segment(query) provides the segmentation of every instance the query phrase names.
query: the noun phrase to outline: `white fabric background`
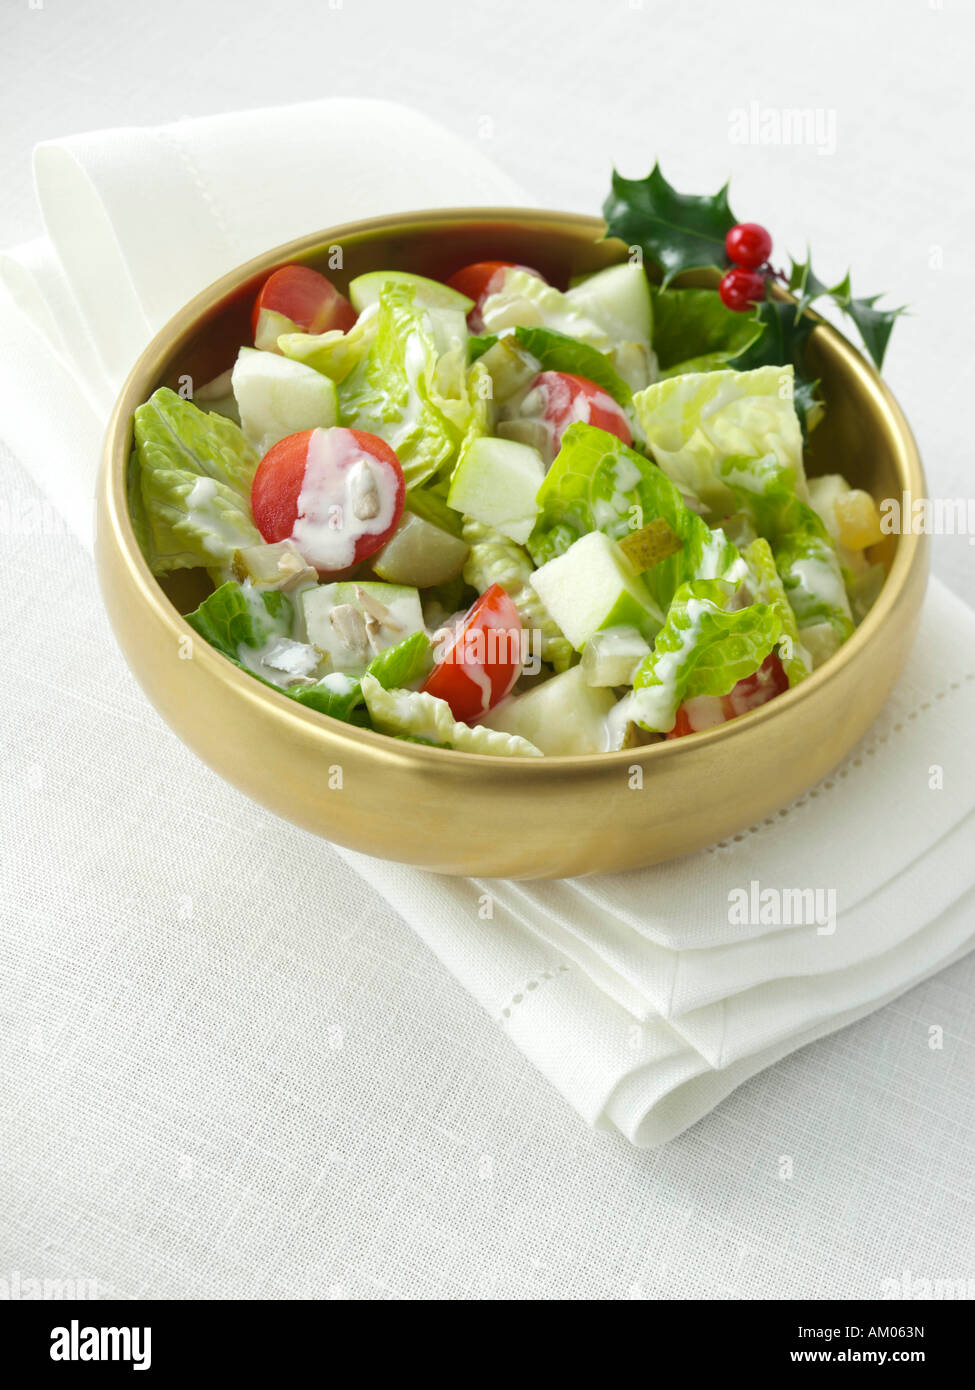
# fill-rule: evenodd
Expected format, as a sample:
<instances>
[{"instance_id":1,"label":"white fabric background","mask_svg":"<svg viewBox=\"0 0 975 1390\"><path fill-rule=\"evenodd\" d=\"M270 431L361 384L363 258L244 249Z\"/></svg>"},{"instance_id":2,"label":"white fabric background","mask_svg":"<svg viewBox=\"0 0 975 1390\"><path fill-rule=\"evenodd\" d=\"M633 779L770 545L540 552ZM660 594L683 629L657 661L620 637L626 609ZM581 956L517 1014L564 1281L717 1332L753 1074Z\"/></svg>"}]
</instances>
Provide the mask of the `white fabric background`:
<instances>
[{"instance_id":1,"label":"white fabric background","mask_svg":"<svg viewBox=\"0 0 975 1390\"><path fill-rule=\"evenodd\" d=\"M5 722L3 862L0 1271L96 1278L118 1292L187 1295L346 1293L356 1296L768 1296L879 1293L885 1277L971 1274L972 961L960 963L866 1021L757 1077L692 1132L654 1156L588 1133L385 906L314 840L277 824L211 777L189 808L176 793L193 760L144 705L105 634L71 620L91 610L89 562L52 521L45 536L3 536L4 648L14 683L37 696ZM489 136L485 150L546 204L596 207L612 160L639 174L655 149L676 183L705 188L733 170L738 213L766 218L795 250L806 232L828 270L851 259L865 289L887 286L919 314L898 329L888 375L915 424L937 493L970 492L957 418L971 372L965 230L971 218L969 113L947 111L972 15L918 5L853 7L853 35L826 18L820 32L794 18L799 63L773 67L747 37L760 19L787 43L788 6L736 6L733 26L710 6L534 6L528 19L504 7L288 6L287 19L253 4L166 10L95 3L81 16L51 1L3 11L3 243L34 235L26 159L32 140L83 128L297 98L293 41L311 33L339 71L312 94L386 95L415 103L468 137ZM836 154L728 144L728 111L749 101L836 109ZM198 864L166 855L166 820L192 817L203 845L223 844L244 905L221 901ZM93 774L86 738L99 703L129 731ZM939 542L935 568L971 600L971 552L964 538ZM141 783L137 748L150 729L173 749L165 786ZM889 83L863 59L882 16L890 44L913 63L908 83L894 64ZM39 572L58 598L50 630L37 632L22 576ZM19 843L50 846L50 881L17 873ZM30 487L11 459L4 492L22 499ZM604 57L595 64L585 25L598 24ZM658 59L659 53L694 53L692 69ZM944 1051L928 1049L929 1026L945 1028ZM793 1179L778 1178L781 1157L793 1158ZM321 855L322 873L310 884L306 864Z\"/></svg>"}]
</instances>

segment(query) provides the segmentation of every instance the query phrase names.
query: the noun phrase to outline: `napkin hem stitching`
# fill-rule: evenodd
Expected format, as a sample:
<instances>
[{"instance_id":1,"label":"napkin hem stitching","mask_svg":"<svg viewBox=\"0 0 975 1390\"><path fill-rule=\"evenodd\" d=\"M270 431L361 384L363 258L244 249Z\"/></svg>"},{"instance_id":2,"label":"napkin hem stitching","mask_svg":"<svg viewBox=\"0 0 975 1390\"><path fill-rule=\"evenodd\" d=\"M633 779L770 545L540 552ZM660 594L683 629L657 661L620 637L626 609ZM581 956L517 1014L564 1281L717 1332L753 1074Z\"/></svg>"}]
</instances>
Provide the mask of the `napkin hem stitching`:
<instances>
[{"instance_id":1,"label":"napkin hem stitching","mask_svg":"<svg viewBox=\"0 0 975 1390\"><path fill-rule=\"evenodd\" d=\"M508 1004L502 1008L499 1017L499 1021L510 1018L513 1008L523 1002L525 994L537 990L544 982L554 980L561 974L570 973L572 968L570 965L560 964L553 969L538 972L537 976L530 977L510 998Z\"/></svg>"}]
</instances>

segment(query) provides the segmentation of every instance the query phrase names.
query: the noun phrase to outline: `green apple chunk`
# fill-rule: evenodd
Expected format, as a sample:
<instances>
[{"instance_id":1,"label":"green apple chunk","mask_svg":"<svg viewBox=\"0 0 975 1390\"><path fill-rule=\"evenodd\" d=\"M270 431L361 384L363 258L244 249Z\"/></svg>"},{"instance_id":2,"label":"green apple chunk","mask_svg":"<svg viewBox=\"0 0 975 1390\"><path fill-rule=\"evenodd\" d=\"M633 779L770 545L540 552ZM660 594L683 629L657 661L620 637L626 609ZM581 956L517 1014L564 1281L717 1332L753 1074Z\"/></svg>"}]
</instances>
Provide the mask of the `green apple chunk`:
<instances>
[{"instance_id":1,"label":"green apple chunk","mask_svg":"<svg viewBox=\"0 0 975 1390\"><path fill-rule=\"evenodd\" d=\"M415 587L374 582L343 581L319 586L302 593L303 615L308 642L329 658L329 670L360 675L378 653L397 644L424 627L419 595Z\"/></svg>"},{"instance_id":2,"label":"green apple chunk","mask_svg":"<svg viewBox=\"0 0 975 1390\"><path fill-rule=\"evenodd\" d=\"M591 532L573 543L565 553L548 562L532 574L531 583L551 616L576 650L581 650L593 633L600 629L618 626L633 626L648 640L660 629L663 618L644 582L627 560L617 543L600 532Z\"/></svg>"},{"instance_id":3,"label":"green apple chunk","mask_svg":"<svg viewBox=\"0 0 975 1390\"><path fill-rule=\"evenodd\" d=\"M510 696L479 722L487 727L525 738L548 756L571 755L604 751L609 747L607 717L617 700L610 690L593 688L585 681L581 667L577 665L543 682L525 694Z\"/></svg>"},{"instance_id":4,"label":"green apple chunk","mask_svg":"<svg viewBox=\"0 0 975 1390\"><path fill-rule=\"evenodd\" d=\"M636 627L628 626L616 626L602 629L593 633L583 648L581 669L588 684L595 687L608 687L632 685L635 673L641 662L650 653L650 647Z\"/></svg>"},{"instance_id":5,"label":"green apple chunk","mask_svg":"<svg viewBox=\"0 0 975 1390\"><path fill-rule=\"evenodd\" d=\"M232 373L232 383L243 432L262 454L286 436L314 428L334 426L338 418L336 388L331 380L312 368L274 353L242 347Z\"/></svg>"},{"instance_id":6,"label":"green apple chunk","mask_svg":"<svg viewBox=\"0 0 975 1390\"><path fill-rule=\"evenodd\" d=\"M442 308L458 310L465 315L474 307L473 301L445 284L411 272L391 270L369 272L353 279L349 286L349 298L357 314L378 302L382 288L388 283L414 288L416 303L428 308L438 309Z\"/></svg>"},{"instance_id":7,"label":"green apple chunk","mask_svg":"<svg viewBox=\"0 0 975 1390\"><path fill-rule=\"evenodd\" d=\"M616 341L650 345L652 326L652 305L647 275L642 265L629 262L607 268L576 284L566 292L566 298L572 305L598 324Z\"/></svg>"},{"instance_id":8,"label":"green apple chunk","mask_svg":"<svg viewBox=\"0 0 975 1390\"><path fill-rule=\"evenodd\" d=\"M409 511L404 512L396 531L372 560L372 569L382 579L392 584L426 588L449 581L460 573L470 553L470 547L461 540Z\"/></svg>"},{"instance_id":9,"label":"green apple chunk","mask_svg":"<svg viewBox=\"0 0 975 1390\"><path fill-rule=\"evenodd\" d=\"M519 544L524 544L533 529L538 511L536 497L545 475L544 463L537 450L528 445L505 439L481 437L473 439L464 452L453 474L447 500L449 507L494 529Z\"/></svg>"}]
</instances>

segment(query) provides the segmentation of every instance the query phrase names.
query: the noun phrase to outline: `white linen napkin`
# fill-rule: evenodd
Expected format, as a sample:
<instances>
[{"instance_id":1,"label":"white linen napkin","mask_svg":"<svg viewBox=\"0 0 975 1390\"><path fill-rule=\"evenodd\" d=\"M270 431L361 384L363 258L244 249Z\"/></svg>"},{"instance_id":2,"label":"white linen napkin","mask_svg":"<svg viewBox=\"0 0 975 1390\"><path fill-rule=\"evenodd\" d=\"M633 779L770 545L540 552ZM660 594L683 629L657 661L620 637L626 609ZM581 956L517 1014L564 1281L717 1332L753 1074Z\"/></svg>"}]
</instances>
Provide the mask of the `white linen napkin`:
<instances>
[{"instance_id":1,"label":"white linen napkin","mask_svg":"<svg viewBox=\"0 0 975 1390\"><path fill-rule=\"evenodd\" d=\"M382 893L588 1122L617 1128L637 1145L661 1143L701 1117L743 1080L791 1050L857 1019L964 953L975 938L975 865L971 856L975 791L975 613L933 582L910 665L874 728L839 769L782 813L690 858L632 874L545 884L448 879L342 850L343 859ZM101 432L115 392L144 343L186 299L238 262L305 231L369 215L425 206L531 202L480 154L418 114L380 102L327 101L192 121L156 129L103 132L40 145L35 157L38 194L48 237L0 257L0 432L82 537L87 538ZM819 916L791 926L784 904L804 892ZM742 921L732 908L742 894L748 904Z\"/></svg>"}]
</instances>

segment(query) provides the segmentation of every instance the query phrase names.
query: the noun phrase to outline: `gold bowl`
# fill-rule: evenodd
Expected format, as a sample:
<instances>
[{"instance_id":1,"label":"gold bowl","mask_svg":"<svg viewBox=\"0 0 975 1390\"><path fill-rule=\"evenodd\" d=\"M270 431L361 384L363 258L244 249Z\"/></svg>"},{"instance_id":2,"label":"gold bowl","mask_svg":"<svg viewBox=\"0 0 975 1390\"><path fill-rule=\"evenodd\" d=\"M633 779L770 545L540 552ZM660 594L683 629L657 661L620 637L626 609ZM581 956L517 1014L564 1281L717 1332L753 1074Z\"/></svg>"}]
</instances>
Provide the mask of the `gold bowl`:
<instances>
[{"instance_id":1,"label":"gold bowl","mask_svg":"<svg viewBox=\"0 0 975 1390\"><path fill-rule=\"evenodd\" d=\"M249 310L260 283L276 267L296 260L322 269L340 286L365 270L402 267L438 278L482 258L533 264L555 285L624 259L623 243L604 239L601 220L566 213L474 208L401 215L339 226L272 250L219 280L180 311L143 352L124 385L109 425L97 498L97 564L106 607L124 656L152 702L177 734L219 774L272 811L330 840L363 852L451 874L528 878L569 876L639 867L691 852L760 821L788 803L835 766L869 727L906 661L928 578L926 537L909 534L889 538L889 574L876 605L842 650L804 682L753 713L692 737L601 755L520 759L467 754L394 740L305 709L239 670L194 634L182 617L210 588L201 572L183 572L160 582L149 572L132 530L125 501L134 409L160 385L208 381L232 364L239 344L249 341ZM828 408L808 458L810 473L839 472L877 497L925 494L917 447L900 409L876 372L838 332L822 323L810 338L811 367L822 382ZM341 247L343 270L335 271L335 247Z\"/></svg>"}]
</instances>

